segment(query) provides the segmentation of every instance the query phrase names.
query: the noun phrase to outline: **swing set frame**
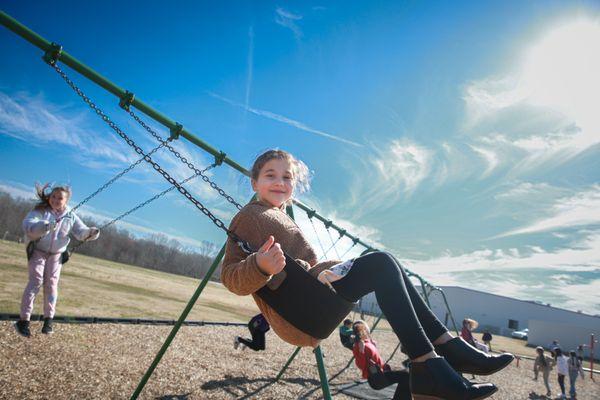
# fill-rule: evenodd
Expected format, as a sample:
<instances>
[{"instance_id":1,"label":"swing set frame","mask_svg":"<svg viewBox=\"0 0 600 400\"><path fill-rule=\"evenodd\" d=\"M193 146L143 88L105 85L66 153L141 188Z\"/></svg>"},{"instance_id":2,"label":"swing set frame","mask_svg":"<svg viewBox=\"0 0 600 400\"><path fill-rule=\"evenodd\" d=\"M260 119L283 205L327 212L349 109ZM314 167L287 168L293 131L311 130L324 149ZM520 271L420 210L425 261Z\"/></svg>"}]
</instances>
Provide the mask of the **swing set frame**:
<instances>
[{"instance_id":1,"label":"swing set frame","mask_svg":"<svg viewBox=\"0 0 600 400\"><path fill-rule=\"evenodd\" d=\"M53 67L59 61L78 73L101 87L118 98L120 107L129 112L132 106L169 130L170 134L167 144L163 143L158 147L169 146L168 143L181 137L215 157L215 163L211 166L217 166L223 163L228 165L246 176L250 176L250 172L221 151L214 148L190 132L181 124L172 120L143 102L132 93L119 87L63 50L62 46L45 39L12 17L0 10L0 24L40 49L44 52L42 59ZM223 258L225 251L225 244L223 244L206 274L191 297L174 326L130 398L137 399L171 343ZM314 218L322 222L329 233L329 229L335 229L340 236L334 243L330 233L332 245L326 252L330 251L341 238L346 237L352 241L352 246L347 251L359 244L366 249L363 254L377 250L358 237L353 235L298 200L294 200L294 205L305 212L312 224ZM324 399L332 399L321 349L319 346L314 350ZM418 275L407 270L409 276L417 278L421 284L424 299L429 304L429 294L435 290L441 293L455 329L457 327L444 293L441 289L431 284ZM275 379L277 382L302 348L298 347L294 351ZM119 128L115 128L101 110L92 107L117 133L121 134ZM212 187L229 200L228 196L212 182L205 179ZM123 215L119 219L140 208L155 198L153 198L136 207ZM291 218L295 218L293 210L291 206L286 209ZM141 120L130 112L133 118L149 130ZM105 188L106 185L85 199L86 201ZM180 186L175 182L168 181L173 185L167 191ZM91 106L84 95L76 90L79 95ZM139 152L147 162L149 155ZM372 329L375 329L381 318L380 315ZM55 68L59 74L61 69ZM63 78L69 82L63 73ZM188 166L193 167L188 161ZM236 203L231 198L230 202ZM165 178L169 175L164 173Z\"/></svg>"}]
</instances>

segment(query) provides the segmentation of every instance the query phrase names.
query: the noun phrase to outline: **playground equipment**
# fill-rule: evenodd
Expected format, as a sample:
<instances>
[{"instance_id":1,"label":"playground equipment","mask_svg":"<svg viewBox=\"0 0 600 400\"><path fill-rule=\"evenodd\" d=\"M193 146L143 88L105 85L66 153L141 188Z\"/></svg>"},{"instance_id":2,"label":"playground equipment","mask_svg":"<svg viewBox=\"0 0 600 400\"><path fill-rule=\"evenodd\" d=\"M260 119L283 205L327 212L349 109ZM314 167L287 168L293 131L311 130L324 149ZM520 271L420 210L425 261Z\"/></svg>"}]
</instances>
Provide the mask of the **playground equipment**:
<instances>
[{"instance_id":1,"label":"playground equipment","mask_svg":"<svg viewBox=\"0 0 600 400\"><path fill-rule=\"evenodd\" d=\"M173 121L144 103L132 93L117 86L64 51L60 45L49 42L0 10L0 23L45 52L43 58L100 118L141 157L72 209L77 209L129 171L142 162L147 162L170 184L169 188L121 215L104 226L114 223L172 190L176 189L199 210L242 247L249 247L242 240L229 231L225 224L187 190L183 185L198 175L232 205L239 209L243 207L205 175L208 169L226 164L245 175L249 175L248 171L222 152L215 149L186 130L182 124ZM59 61L118 97L120 107L129 113L131 117L156 139L161 143L152 150L147 153L140 147L95 104L83 92L58 65ZM332 244L326 249L318 238L324 258L332 248L341 259L355 246L360 245L365 248L363 255L376 249L299 201L294 200L294 205L305 212L316 233L313 219L319 220L325 227ZM224 244L159 351L131 397L136 400L169 346L222 259L225 251ZM337 302L328 298L328 303L332 304L331 318L315 321L299 316L300 321L289 321L295 325L310 324L301 328L317 337L326 337L342 318L349 313L353 305L347 302ZM173 148L170 144L182 137L215 157L215 163L201 171ZM195 173L179 183L153 159L152 155L163 147L167 149ZM315 352L324 398L331 399L327 376L320 348L316 347ZM165 141L133 111L132 107L169 129L170 135ZM407 270L409 276L417 278L421 283L424 298L429 303L428 296L434 290L438 290L445 297L442 291L419 276ZM352 240L352 245L341 256L337 251L336 246L343 237ZM297 348L278 375L276 380L280 378L301 348ZM267 300L279 306L288 307L280 300L287 295L283 291L277 299ZM331 235L330 229L334 229L340 235L335 241ZM318 286L314 286L314 291L329 290L317 282ZM331 296L331 293L323 293L313 298L318 301L319 296ZM288 207L288 214L294 218L293 208ZM297 271L300 280L304 278L301 271Z\"/></svg>"}]
</instances>

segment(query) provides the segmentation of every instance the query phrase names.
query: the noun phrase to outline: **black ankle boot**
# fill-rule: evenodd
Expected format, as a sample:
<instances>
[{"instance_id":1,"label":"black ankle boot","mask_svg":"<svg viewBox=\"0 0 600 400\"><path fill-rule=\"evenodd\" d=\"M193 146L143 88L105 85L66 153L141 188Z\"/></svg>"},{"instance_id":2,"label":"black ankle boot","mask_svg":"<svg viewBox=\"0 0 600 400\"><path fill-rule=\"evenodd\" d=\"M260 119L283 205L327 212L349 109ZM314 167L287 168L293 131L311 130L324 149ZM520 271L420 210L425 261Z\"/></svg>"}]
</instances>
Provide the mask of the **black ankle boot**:
<instances>
[{"instance_id":1,"label":"black ankle boot","mask_svg":"<svg viewBox=\"0 0 600 400\"><path fill-rule=\"evenodd\" d=\"M456 337L441 345L436 345L435 350L438 355L443 356L454 369L459 372L477 375L490 375L502 369L510 364L514 358L513 354L505 353L498 355L489 355L477 349L470 345L460 337Z\"/></svg>"},{"instance_id":2,"label":"black ankle boot","mask_svg":"<svg viewBox=\"0 0 600 400\"><path fill-rule=\"evenodd\" d=\"M52 334L53 332L53 322L52 318L44 318L44 321L43 326L41 332L44 334Z\"/></svg>"},{"instance_id":3,"label":"black ankle boot","mask_svg":"<svg viewBox=\"0 0 600 400\"><path fill-rule=\"evenodd\" d=\"M14 325L17 332L21 335L25 337L29 337L31 336L30 327L30 321L26 320L18 320Z\"/></svg>"},{"instance_id":4,"label":"black ankle boot","mask_svg":"<svg viewBox=\"0 0 600 400\"><path fill-rule=\"evenodd\" d=\"M392 400L412 400L409 381L410 379L409 371L405 369L406 370L400 370L384 372L381 372L369 375L368 383L371 388L375 390L381 390L392 385L397 384Z\"/></svg>"},{"instance_id":5,"label":"black ankle boot","mask_svg":"<svg viewBox=\"0 0 600 400\"><path fill-rule=\"evenodd\" d=\"M410 370L410 386L413 400L478 400L483 399L491 395L497 391L496 386L490 383L476 384L472 384L463 378L455 371L451 367L443 357L435 357L422 362L412 362Z\"/></svg>"}]
</instances>

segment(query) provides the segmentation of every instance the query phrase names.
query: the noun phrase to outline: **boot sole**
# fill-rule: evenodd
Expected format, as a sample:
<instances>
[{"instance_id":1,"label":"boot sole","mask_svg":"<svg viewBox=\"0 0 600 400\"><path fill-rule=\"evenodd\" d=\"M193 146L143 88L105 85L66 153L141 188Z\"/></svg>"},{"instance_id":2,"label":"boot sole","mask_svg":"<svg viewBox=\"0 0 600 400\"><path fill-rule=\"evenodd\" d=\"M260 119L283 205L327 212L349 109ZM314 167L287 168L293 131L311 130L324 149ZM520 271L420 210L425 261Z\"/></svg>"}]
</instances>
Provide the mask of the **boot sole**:
<instances>
[{"instance_id":1,"label":"boot sole","mask_svg":"<svg viewBox=\"0 0 600 400\"><path fill-rule=\"evenodd\" d=\"M456 370L459 372L465 374L469 374L481 376L486 376L491 375L503 369L509 365L514 361L514 355L509 361L501 365L497 368L491 371L483 373L484 372L473 370Z\"/></svg>"},{"instance_id":2,"label":"boot sole","mask_svg":"<svg viewBox=\"0 0 600 400\"><path fill-rule=\"evenodd\" d=\"M412 396L412 400L444 400L444 398L437 396L426 395L418 394L411 394ZM498 391L498 387L495 387L494 390L479 397L474 398L469 400L481 400L486 398L492 395Z\"/></svg>"}]
</instances>

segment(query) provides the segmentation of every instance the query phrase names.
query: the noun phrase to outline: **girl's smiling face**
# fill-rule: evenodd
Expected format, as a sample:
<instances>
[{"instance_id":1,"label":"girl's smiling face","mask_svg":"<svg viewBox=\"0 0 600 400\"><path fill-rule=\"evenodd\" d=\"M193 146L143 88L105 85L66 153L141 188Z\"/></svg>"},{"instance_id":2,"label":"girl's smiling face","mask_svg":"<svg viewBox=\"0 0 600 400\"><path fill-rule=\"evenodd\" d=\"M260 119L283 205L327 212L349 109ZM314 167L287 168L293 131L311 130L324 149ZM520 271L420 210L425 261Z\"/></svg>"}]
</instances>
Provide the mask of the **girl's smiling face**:
<instances>
[{"instance_id":1,"label":"girl's smiling face","mask_svg":"<svg viewBox=\"0 0 600 400\"><path fill-rule=\"evenodd\" d=\"M289 161L285 159L274 158L264 164L260 171L257 179L252 179L252 186L259 199L266 202L275 207L279 208L292 197L295 184L293 169Z\"/></svg>"},{"instance_id":2,"label":"girl's smiling face","mask_svg":"<svg viewBox=\"0 0 600 400\"><path fill-rule=\"evenodd\" d=\"M49 203L52 209L56 212L62 212L66 207L66 205L69 199L69 195L66 191L60 190L53 190L49 198Z\"/></svg>"}]
</instances>

